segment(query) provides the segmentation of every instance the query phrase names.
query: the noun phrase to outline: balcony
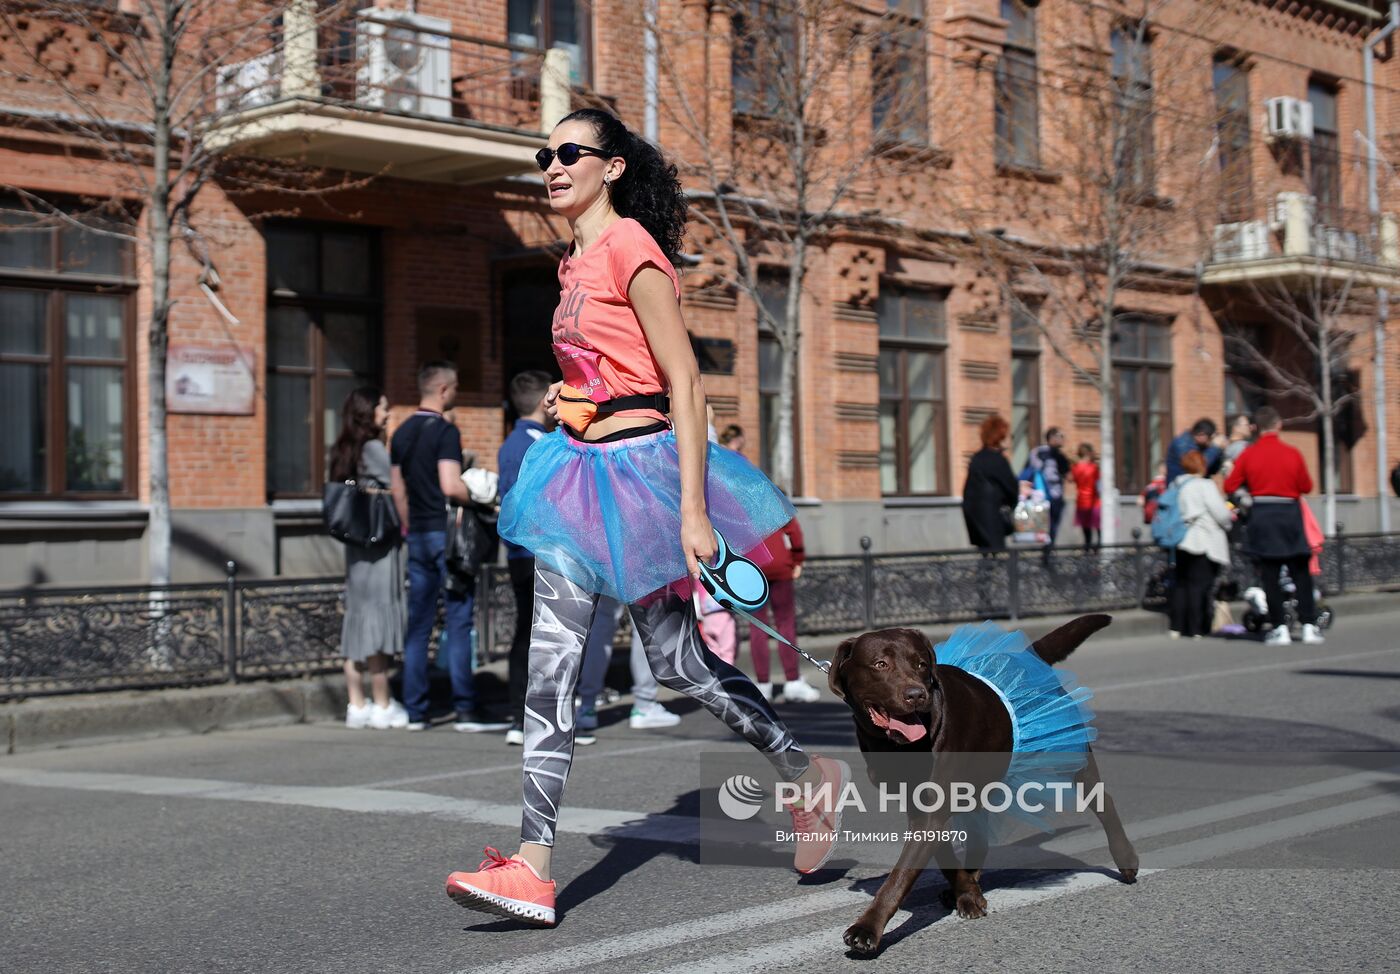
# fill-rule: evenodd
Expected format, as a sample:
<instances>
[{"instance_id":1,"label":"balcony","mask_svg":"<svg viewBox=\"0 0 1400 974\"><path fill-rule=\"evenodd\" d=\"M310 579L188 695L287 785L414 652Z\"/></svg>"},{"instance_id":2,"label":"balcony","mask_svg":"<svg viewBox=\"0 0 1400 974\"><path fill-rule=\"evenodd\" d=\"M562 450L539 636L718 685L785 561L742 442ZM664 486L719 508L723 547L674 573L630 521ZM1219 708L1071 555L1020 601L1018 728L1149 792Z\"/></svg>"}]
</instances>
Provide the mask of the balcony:
<instances>
[{"instance_id":1,"label":"balcony","mask_svg":"<svg viewBox=\"0 0 1400 974\"><path fill-rule=\"evenodd\" d=\"M454 33L445 19L371 7L337 29L343 42L335 47L317 46L318 27L304 0L289 4L284 15L285 43L265 54L221 68L210 96L216 103L215 120L207 140L215 152L295 160L316 167L443 183L472 184L535 171L533 155L557 120L570 110L568 53L494 42Z\"/></svg>"},{"instance_id":2,"label":"balcony","mask_svg":"<svg viewBox=\"0 0 1400 974\"><path fill-rule=\"evenodd\" d=\"M1256 207L1255 218L1215 225L1211 256L1203 276L1204 284L1237 286L1269 281L1330 282L1365 287L1394 287L1400 284L1400 224L1394 214L1386 213L1376 217L1366 212L1335 209L1320 213L1313 197L1298 193L1281 193L1265 207Z\"/></svg>"}]
</instances>

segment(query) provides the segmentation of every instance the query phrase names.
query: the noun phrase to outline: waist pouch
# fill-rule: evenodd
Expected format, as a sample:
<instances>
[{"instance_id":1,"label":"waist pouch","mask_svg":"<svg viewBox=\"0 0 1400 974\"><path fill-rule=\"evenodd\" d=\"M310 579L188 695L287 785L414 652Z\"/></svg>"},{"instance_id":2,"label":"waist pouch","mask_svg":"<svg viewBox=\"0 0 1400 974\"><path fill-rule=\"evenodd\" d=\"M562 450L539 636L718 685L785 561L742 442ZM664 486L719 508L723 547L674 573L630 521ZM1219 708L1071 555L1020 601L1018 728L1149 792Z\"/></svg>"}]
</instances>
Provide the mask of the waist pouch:
<instances>
[{"instance_id":1,"label":"waist pouch","mask_svg":"<svg viewBox=\"0 0 1400 974\"><path fill-rule=\"evenodd\" d=\"M577 432L582 432L595 420L623 410L644 409L653 409L664 414L670 411L669 397L662 392L617 397L600 402L595 401L573 386L565 384L561 387L556 402L559 420Z\"/></svg>"}]
</instances>

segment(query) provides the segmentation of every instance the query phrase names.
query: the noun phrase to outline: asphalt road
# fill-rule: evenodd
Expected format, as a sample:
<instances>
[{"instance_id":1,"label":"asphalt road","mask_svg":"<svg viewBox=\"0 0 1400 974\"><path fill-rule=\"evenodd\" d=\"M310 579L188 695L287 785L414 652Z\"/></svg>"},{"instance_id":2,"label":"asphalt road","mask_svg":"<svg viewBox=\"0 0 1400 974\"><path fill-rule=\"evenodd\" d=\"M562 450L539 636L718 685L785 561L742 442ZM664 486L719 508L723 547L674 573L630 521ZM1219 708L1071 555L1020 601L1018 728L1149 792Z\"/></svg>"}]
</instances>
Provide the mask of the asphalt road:
<instances>
[{"instance_id":1,"label":"asphalt road","mask_svg":"<svg viewBox=\"0 0 1400 974\"><path fill-rule=\"evenodd\" d=\"M782 867L701 865L695 839L700 754L740 748L710 716L679 700L685 719L671 731L630 731L622 704L606 714L598 745L578 751L556 853L560 924L537 931L459 909L442 894L442 879L450 869L474 867L485 844L512 851L518 827L519 755L497 735L459 735L444 727L416 735L303 725L0 757L0 968L12 972L550 972L939 970L982 971L1392 971L1400 968L1400 779L1393 774L1400 748L1400 620L1399 612L1340 619L1326 646L1265 647L1251 642L1094 639L1069 662L1095 693L1106 778L1119 795L1145 868L1136 886L1122 885L1099 851L1094 821L1053 841L1065 853L1061 870L990 870L985 877L991 914L961 921L938 905L942 878L927 877L894 920L875 960L849 956L840 939L880 881L882 870L836 857L831 868L803 880ZM821 704L781 707L799 739L821 749L853 746L846 710L828 698ZM1220 755L1267 751L1279 765L1277 789L1252 790ZM1355 763L1293 766L1287 754L1352 751ZM1200 770L1188 788L1179 784L1182 766ZM1135 763L1131 751L1169 755Z\"/></svg>"}]
</instances>

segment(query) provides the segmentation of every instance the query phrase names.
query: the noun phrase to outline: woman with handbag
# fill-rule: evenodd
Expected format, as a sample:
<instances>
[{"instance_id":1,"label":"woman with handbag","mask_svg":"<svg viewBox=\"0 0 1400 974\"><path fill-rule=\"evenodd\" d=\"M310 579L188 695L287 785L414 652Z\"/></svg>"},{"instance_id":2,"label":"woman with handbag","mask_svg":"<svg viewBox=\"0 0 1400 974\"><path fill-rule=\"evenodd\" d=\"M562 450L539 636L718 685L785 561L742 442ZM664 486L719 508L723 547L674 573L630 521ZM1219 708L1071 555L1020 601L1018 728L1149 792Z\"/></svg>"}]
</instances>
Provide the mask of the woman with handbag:
<instances>
[{"instance_id":1,"label":"woman with handbag","mask_svg":"<svg viewBox=\"0 0 1400 974\"><path fill-rule=\"evenodd\" d=\"M984 553L1005 550L1007 537L1014 529L1012 514L1019 498L1019 485L1004 451L1005 441L1009 433L1009 423L999 415L994 414L983 421L980 428L980 436L983 447L970 460L963 495L962 508L970 543Z\"/></svg>"},{"instance_id":2,"label":"woman with handbag","mask_svg":"<svg viewBox=\"0 0 1400 974\"><path fill-rule=\"evenodd\" d=\"M341 645L349 702L345 721L348 728L401 729L408 725L407 711L390 694L388 675L389 659L401 652L404 637L405 611L400 531L395 527L382 540L364 544L346 543L346 575L345 608ZM329 479L333 482L355 481L357 489L383 497L385 508L392 512L390 460L383 438L389 414L388 400L374 387L360 387L349 393L342 406L342 429L330 452ZM366 668L370 675L372 705L365 697L362 681Z\"/></svg>"}]
</instances>

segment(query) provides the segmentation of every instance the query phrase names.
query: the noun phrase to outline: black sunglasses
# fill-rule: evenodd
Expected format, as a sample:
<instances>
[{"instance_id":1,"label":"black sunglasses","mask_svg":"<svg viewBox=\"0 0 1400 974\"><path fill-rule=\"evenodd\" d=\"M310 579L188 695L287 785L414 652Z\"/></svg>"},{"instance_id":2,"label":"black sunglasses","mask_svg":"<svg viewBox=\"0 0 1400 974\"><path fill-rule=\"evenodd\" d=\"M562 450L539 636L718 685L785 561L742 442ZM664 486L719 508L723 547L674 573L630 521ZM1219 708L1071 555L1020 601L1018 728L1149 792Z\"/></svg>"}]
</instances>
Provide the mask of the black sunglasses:
<instances>
[{"instance_id":1,"label":"black sunglasses","mask_svg":"<svg viewBox=\"0 0 1400 974\"><path fill-rule=\"evenodd\" d=\"M584 154L590 154L605 158L611 158L610 154L601 149L569 142L561 144L557 151L548 147L542 148L535 153L535 159L541 171L547 170L556 156L563 165L567 167L574 165Z\"/></svg>"}]
</instances>

